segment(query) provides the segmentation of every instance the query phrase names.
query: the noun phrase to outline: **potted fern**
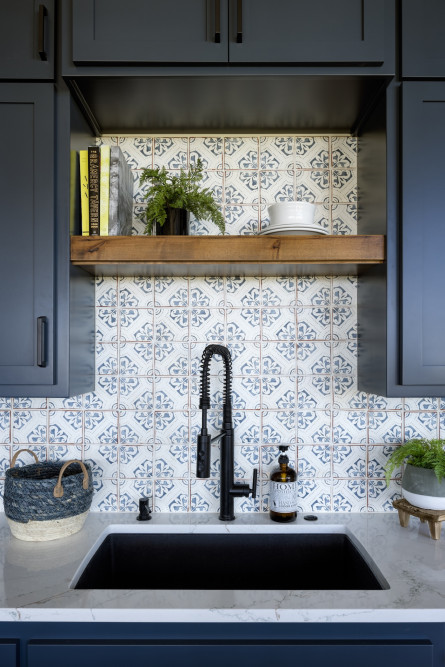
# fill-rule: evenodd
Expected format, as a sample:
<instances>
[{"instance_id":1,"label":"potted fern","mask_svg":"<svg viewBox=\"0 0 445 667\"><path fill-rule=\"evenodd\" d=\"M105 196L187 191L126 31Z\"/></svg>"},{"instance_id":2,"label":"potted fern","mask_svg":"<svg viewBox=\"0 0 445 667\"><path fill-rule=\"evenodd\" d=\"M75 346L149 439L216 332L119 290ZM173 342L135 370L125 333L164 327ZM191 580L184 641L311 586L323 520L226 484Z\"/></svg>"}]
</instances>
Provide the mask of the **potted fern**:
<instances>
[{"instance_id":1,"label":"potted fern","mask_svg":"<svg viewBox=\"0 0 445 667\"><path fill-rule=\"evenodd\" d=\"M422 439L414 439L405 443L393 451L386 464L385 469L386 481L388 485L394 469L405 463L405 468L402 480L402 496L413 505L424 509L445 510L445 440L435 439L430 440Z\"/></svg>"},{"instance_id":2,"label":"potted fern","mask_svg":"<svg viewBox=\"0 0 445 667\"><path fill-rule=\"evenodd\" d=\"M156 235L165 234L187 235L189 231L189 217L190 211L197 220L211 220L223 234L225 230L224 218L209 188L202 188L199 184L203 176L202 160L198 160L188 171L180 169L179 174L169 172L164 168L148 168L144 169L140 178L140 184L150 183L151 187L144 198L148 202L145 214L146 221L145 234L152 234L155 229Z\"/></svg>"}]
</instances>

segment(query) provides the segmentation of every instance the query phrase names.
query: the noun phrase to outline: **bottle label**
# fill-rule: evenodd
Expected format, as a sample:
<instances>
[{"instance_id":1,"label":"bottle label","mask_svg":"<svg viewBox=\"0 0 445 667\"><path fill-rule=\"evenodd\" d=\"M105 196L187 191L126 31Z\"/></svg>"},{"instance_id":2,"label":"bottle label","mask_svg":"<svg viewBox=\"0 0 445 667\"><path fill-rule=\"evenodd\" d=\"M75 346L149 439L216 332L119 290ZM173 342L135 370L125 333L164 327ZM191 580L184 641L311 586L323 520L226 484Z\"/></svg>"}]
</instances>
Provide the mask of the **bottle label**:
<instances>
[{"instance_id":1,"label":"bottle label","mask_svg":"<svg viewBox=\"0 0 445 667\"><path fill-rule=\"evenodd\" d=\"M291 513L297 511L297 482L278 482L270 481L270 509L275 512L282 513Z\"/></svg>"}]
</instances>

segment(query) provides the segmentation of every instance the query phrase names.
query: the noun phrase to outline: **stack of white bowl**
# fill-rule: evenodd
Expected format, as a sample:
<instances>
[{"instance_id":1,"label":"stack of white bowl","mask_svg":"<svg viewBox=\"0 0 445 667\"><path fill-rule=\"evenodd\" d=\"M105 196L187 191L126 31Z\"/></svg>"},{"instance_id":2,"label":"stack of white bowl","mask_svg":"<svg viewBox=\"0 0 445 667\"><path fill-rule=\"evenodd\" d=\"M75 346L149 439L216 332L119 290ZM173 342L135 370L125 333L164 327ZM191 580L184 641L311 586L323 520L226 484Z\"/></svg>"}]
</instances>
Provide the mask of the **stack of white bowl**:
<instances>
[{"instance_id":1,"label":"stack of white bowl","mask_svg":"<svg viewBox=\"0 0 445 667\"><path fill-rule=\"evenodd\" d=\"M268 207L270 222L269 226L259 232L261 234L275 234L282 235L289 234L293 235L298 234L302 235L317 234L328 234L328 231L323 228L320 224L314 223L315 207L313 203L302 201L287 201L276 203Z\"/></svg>"}]
</instances>

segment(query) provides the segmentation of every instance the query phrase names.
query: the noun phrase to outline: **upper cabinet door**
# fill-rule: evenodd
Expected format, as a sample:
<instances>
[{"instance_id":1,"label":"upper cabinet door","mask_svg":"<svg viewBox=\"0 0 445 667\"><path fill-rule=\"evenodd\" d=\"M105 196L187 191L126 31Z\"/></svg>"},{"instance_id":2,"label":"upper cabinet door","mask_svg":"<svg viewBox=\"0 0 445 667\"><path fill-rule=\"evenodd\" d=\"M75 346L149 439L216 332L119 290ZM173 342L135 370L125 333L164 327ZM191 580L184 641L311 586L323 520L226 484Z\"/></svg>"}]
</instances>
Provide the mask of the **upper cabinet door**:
<instances>
[{"instance_id":1,"label":"upper cabinet door","mask_svg":"<svg viewBox=\"0 0 445 667\"><path fill-rule=\"evenodd\" d=\"M403 0L402 7L402 71L403 77L445 77L445 41L444 37L445 25L445 0Z\"/></svg>"},{"instance_id":2,"label":"upper cabinet door","mask_svg":"<svg viewBox=\"0 0 445 667\"><path fill-rule=\"evenodd\" d=\"M402 150L402 317L402 385L419 385L419 395L442 395L445 384L445 264L443 258L445 254L445 199L443 195L443 185L445 181L445 167L443 159L445 148L445 82L404 82L402 93L403 129ZM433 386L437 386L437 393L424 393L434 391Z\"/></svg>"},{"instance_id":3,"label":"upper cabinet door","mask_svg":"<svg viewBox=\"0 0 445 667\"><path fill-rule=\"evenodd\" d=\"M385 15L384 0L303 0L230 0L230 38L229 58L231 62L326 64L379 64L384 61Z\"/></svg>"},{"instance_id":4,"label":"upper cabinet door","mask_svg":"<svg viewBox=\"0 0 445 667\"><path fill-rule=\"evenodd\" d=\"M227 0L73 0L73 61L79 63L187 63L206 62L210 63L227 62L228 54L228 15Z\"/></svg>"},{"instance_id":5,"label":"upper cabinet door","mask_svg":"<svg viewBox=\"0 0 445 667\"><path fill-rule=\"evenodd\" d=\"M54 382L54 173L54 93L52 83L2 83L0 87L0 141L3 157L0 163L1 240L0 245L0 275L2 286L0 297L1 324L0 329L0 395L43 396L44 387L51 387Z\"/></svg>"},{"instance_id":6,"label":"upper cabinet door","mask_svg":"<svg viewBox=\"0 0 445 667\"><path fill-rule=\"evenodd\" d=\"M30 0L14 0L2 9L2 17L0 21L0 79L44 79L51 80L54 76L54 0Z\"/></svg>"}]
</instances>

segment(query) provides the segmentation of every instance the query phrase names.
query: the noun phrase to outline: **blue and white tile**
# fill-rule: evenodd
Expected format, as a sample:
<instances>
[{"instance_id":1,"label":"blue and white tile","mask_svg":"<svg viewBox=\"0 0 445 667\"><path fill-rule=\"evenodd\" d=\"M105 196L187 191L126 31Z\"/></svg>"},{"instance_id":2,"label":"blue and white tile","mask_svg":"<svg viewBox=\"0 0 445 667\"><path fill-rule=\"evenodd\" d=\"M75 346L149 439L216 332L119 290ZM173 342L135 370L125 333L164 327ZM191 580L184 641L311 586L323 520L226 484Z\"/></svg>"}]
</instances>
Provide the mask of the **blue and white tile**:
<instances>
[{"instance_id":1,"label":"blue and white tile","mask_svg":"<svg viewBox=\"0 0 445 667\"><path fill-rule=\"evenodd\" d=\"M332 442L332 428L331 423L332 419L330 410L321 411L323 410L312 411L308 410L298 410L296 414L297 426L297 442L300 444L326 444Z\"/></svg>"},{"instance_id":2,"label":"blue and white tile","mask_svg":"<svg viewBox=\"0 0 445 667\"><path fill-rule=\"evenodd\" d=\"M114 444L92 445L88 444L84 446L84 461L90 463L93 473L93 477L95 480L100 479L110 479L117 478L118 474L118 446Z\"/></svg>"},{"instance_id":3,"label":"blue and white tile","mask_svg":"<svg viewBox=\"0 0 445 667\"><path fill-rule=\"evenodd\" d=\"M227 322L227 341L254 341L260 339L260 308L251 308L238 308L236 309L228 308L226 312Z\"/></svg>"},{"instance_id":4,"label":"blue and white tile","mask_svg":"<svg viewBox=\"0 0 445 667\"><path fill-rule=\"evenodd\" d=\"M190 440L189 415L187 411L155 411L155 444L160 444L164 446L173 445L188 445Z\"/></svg>"},{"instance_id":5,"label":"blue and white tile","mask_svg":"<svg viewBox=\"0 0 445 667\"><path fill-rule=\"evenodd\" d=\"M378 444L381 443L394 443L398 444L402 442L402 413L399 411L371 411L368 413L369 435L369 442Z\"/></svg>"},{"instance_id":6,"label":"blue and white tile","mask_svg":"<svg viewBox=\"0 0 445 667\"><path fill-rule=\"evenodd\" d=\"M119 379L119 408L125 410L133 409L142 410L150 410L154 408L154 398L153 381L152 377L148 377L132 375L122 376Z\"/></svg>"},{"instance_id":7,"label":"blue and white tile","mask_svg":"<svg viewBox=\"0 0 445 667\"><path fill-rule=\"evenodd\" d=\"M154 406L155 410L167 411L168 410L183 410L188 409L189 405L190 389L190 384L191 380L187 377L183 376L173 377L166 377L156 376L154 382Z\"/></svg>"},{"instance_id":8,"label":"blue and white tile","mask_svg":"<svg viewBox=\"0 0 445 667\"><path fill-rule=\"evenodd\" d=\"M193 308L190 312L190 333L189 340L196 342L208 342L223 343L225 336L225 311L221 309L198 307L200 308Z\"/></svg>"},{"instance_id":9,"label":"blue and white tile","mask_svg":"<svg viewBox=\"0 0 445 667\"><path fill-rule=\"evenodd\" d=\"M224 278L216 276L214 277L211 276L207 277L191 277L189 280L189 306L196 308L217 308L225 306Z\"/></svg>"},{"instance_id":10,"label":"blue and white tile","mask_svg":"<svg viewBox=\"0 0 445 667\"><path fill-rule=\"evenodd\" d=\"M48 446L48 461L77 460L84 460L83 449L83 445L79 444L54 444Z\"/></svg>"},{"instance_id":11,"label":"blue and white tile","mask_svg":"<svg viewBox=\"0 0 445 667\"><path fill-rule=\"evenodd\" d=\"M146 222L146 214L147 206L144 204L133 204L132 219L132 226L131 235L136 236L140 236L145 234Z\"/></svg>"},{"instance_id":12,"label":"blue and white tile","mask_svg":"<svg viewBox=\"0 0 445 667\"><path fill-rule=\"evenodd\" d=\"M140 498L144 497L149 499L149 507L152 508L153 502L152 504L153 485L152 480L144 479L120 480L119 485L119 512L131 512L133 513L138 511Z\"/></svg>"},{"instance_id":13,"label":"blue and white tile","mask_svg":"<svg viewBox=\"0 0 445 667\"><path fill-rule=\"evenodd\" d=\"M122 342L120 346L119 359L119 369L120 375L132 375L151 376L153 373L154 359L154 349L156 346L152 343L130 343Z\"/></svg>"},{"instance_id":14,"label":"blue and white tile","mask_svg":"<svg viewBox=\"0 0 445 667\"><path fill-rule=\"evenodd\" d=\"M319 203L315 205L314 219L314 223L317 224L329 234L333 233L332 232L331 217L331 208L329 203Z\"/></svg>"},{"instance_id":15,"label":"blue and white tile","mask_svg":"<svg viewBox=\"0 0 445 667\"><path fill-rule=\"evenodd\" d=\"M224 213L226 225L226 235L254 235L258 233L259 225L259 215L258 206L246 205L226 205L224 208Z\"/></svg>"},{"instance_id":16,"label":"blue and white tile","mask_svg":"<svg viewBox=\"0 0 445 667\"><path fill-rule=\"evenodd\" d=\"M187 307L189 298L189 282L187 278L174 278L166 276L166 277L155 278L155 306Z\"/></svg>"},{"instance_id":17,"label":"blue and white tile","mask_svg":"<svg viewBox=\"0 0 445 667\"><path fill-rule=\"evenodd\" d=\"M133 182L133 203L141 205L145 203L150 190L150 185L148 181L141 182L142 170L132 170Z\"/></svg>"},{"instance_id":18,"label":"blue and white tile","mask_svg":"<svg viewBox=\"0 0 445 667\"><path fill-rule=\"evenodd\" d=\"M294 410L287 410L285 411L263 411L262 416L262 440L264 444L292 444L296 442L296 416Z\"/></svg>"},{"instance_id":19,"label":"blue and white tile","mask_svg":"<svg viewBox=\"0 0 445 667\"><path fill-rule=\"evenodd\" d=\"M22 450L18 456L15 465L20 466L27 465L35 463L35 460L29 452L30 449L37 457L39 461L47 461L47 445L29 445L25 448L19 445L13 445L11 448L11 459L20 450Z\"/></svg>"},{"instance_id":20,"label":"blue and white tile","mask_svg":"<svg viewBox=\"0 0 445 667\"><path fill-rule=\"evenodd\" d=\"M367 414L365 411L356 410L352 411L333 411L333 443L359 444L365 444L368 438L367 423Z\"/></svg>"},{"instance_id":21,"label":"blue and white tile","mask_svg":"<svg viewBox=\"0 0 445 667\"><path fill-rule=\"evenodd\" d=\"M154 508L156 512L168 512L172 514L180 513L189 511L190 484L188 480L184 479L180 480L164 479L160 479L154 482ZM207 507L202 511L210 511ZM200 504L197 502L196 506Z\"/></svg>"},{"instance_id":22,"label":"blue and white tile","mask_svg":"<svg viewBox=\"0 0 445 667\"><path fill-rule=\"evenodd\" d=\"M439 421L437 412L411 412L405 414L404 423L404 441L417 438L435 439L439 437Z\"/></svg>"},{"instance_id":23,"label":"blue and white tile","mask_svg":"<svg viewBox=\"0 0 445 667\"><path fill-rule=\"evenodd\" d=\"M127 163L131 169L140 169L151 168L153 163L153 141L151 137L143 138L131 137L133 138L123 138L119 144L121 149L124 154Z\"/></svg>"},{"instance_id":24,"label":"blue and white tile","mask_svg":"<svg viewBox=\"0 0 445 667\"><path fill-rule=\"evenodd\" d=\"M235 308L244 307L255 307L261 305L261 283L259 278L255 277L226 277L226 292L227 306Z\"/></svg>"},{"instance_id":25,"label":"blue and white tile","mask_svg":"<svg viewBox=\"0 0 445 667\"><path fill-rule=\"evenodd\" d=\"M254 499L250 496L248 497L234 498L234 509L235 513L244 513L249 512L249 513L261 511L261 502L258 496Z\"/></svg>"},{"instance_id":26,"label":"blue and white tile","mask_svg":"<svg viewBox=\"0 0 445 667\"><path fill-rule=\"evenodd\" d=\"M118 323L117 308L96 308L96 317L95 319L96 323L95 332L96 340L100 342L113 342L117 340L118 336Z\"/></svg>"},{"instance_id":27,"label":"blue and white tile","mask_svg":"<svg viewBox=\"0 0 445 667\"><path fill-rule=\"evenodd\" d=\"M116 375L118 371L117 354L117 344L101 343L97 343L95 353L96 375Z\"/></svg>"},{"instance_id":28,"label":"blue and white tile","mask_svg":"<svg viewBox=\"0 0 445 667\"><path fill-rule=\"evenodd\" d=\"M134 445L154 443L154 412L150 410L121 410L119 417L119 442L123 444L130 444Z\"/></svg>"},{"instance_id":29,"label":"blue and white tile","mask_svg":"<svg viewBox=\"0 0 445 667\"><path fill-rule=\"evenodd\" d=\"M333 487L332 492L332 511L337 512L362 512L366 511L367 505L367 495L368 483L366 479L354 478L346 481L338 480Z\"/></svg>"},{"instance_id":30,"label":"blue and white tile","mask_svg":"<svg viewBox=\"0 0 445 667\"><path fill-rule=\"evenodd\" d=\"M49 411L49 443L69 443L73 444L82 442L83 416L83 412L79 410Z\"/></svg>"},{"instance_id":31,"label":"blue and white tile","mask_svg":"<svg viewBox=\"0 0 445 667\"><path fill-rule=\"evenodd\" d=\"M256 445L260 443L261 439L261 423L262 417L260 411L242 410L236 410L233 414L233 420L235 431L236 444L249 445Z\"/></svg>"},{"instance_id":32,"label":"blue and white tile","mask_svg":"<svg viewBox=\"0 0 445 667\"><path fill-rule=\"evenodd\" d=\"M11 410L0 410L0 443L2 444L11 443Z\"/></svg>"},{"instance_id":33,"label":"blue and white tile","mask_svg":"<svg viewBox=\"0 0 445 667\"><path fill-rule=\"evenodd\" d=\"M405 412L418 411L433 411L439 409L439 405L443 400L439 398L429 397L415 398L409 397L403 399L403 404Z\"/></svg>"},{"instance_id":34,"label":"blue and white tile","mask_svg":"<svg viewBox=\"0 0 445 667\"><path fill-rule=\"evenodd\" d=\"M334 203L331 208L332 226L332 233L335 235L353 235L357 234L357 203L351 203L347 204L341 203Z\"/></svg>"},{"instance_id":35,"label":"blue and white tile","mask_svg":"<svg viewBox=\"0 0 445 667\"><path fill-rule=\"evenodd\" d=\"M329 168L330 165L329 160L329 137L325 136L313 137L296 136L295 141L295 166L299 169L318 169Z\"/></svg>"},{"instance_id":36,"label":"blue and white tile","mask_svg":"<svg viewBox=\"0 0 445 667\"><path fill-rule=\"evenodd\" d=\"M314 203L329 203L330 199L331 183L331 171L327 170L305 171L296 171L296 199Z\"/></svg>"},{"instance_id":37,"label":"blue and white tile","mask_svg":"<svg viewBox=\"0 0 445 667\"><path fill-rule=\"evenodd\" d=\"M154 341L154 312L152 308L121 308L119 313L120 333L120 342L131 341Z\"/></svg>"},{"instance_id":38,"label":"blue and white tile","mask_svg":"<svg viewBox=\"0 0 445 667\"><path fill-rule=\"evenodd\" d=\"M393 410L399 410L399 411L403 409L403 398L392 398L382 397L375 394L368 394L368 399L369 409L378 411Z\"/></svg>"},{"instance_id":39,"label":"blue and white tile","mask_svg":"<svg viewBox=\"0 0 445 667\"><path fill-rule=\"evenodd\" d=\"M334 392L333 401L334 401L333 406L335 409L346 410L344 409L365 410L368 408L368 394L358 390L357 381L356 377L351 375L334 375L332 379Z\"/></svg>"},{"instance_id":40,"label":"blue and white tile","mask_svg":"<svg viewBox=\"0 0 445 667\"><path fill-rule=\"evenodd\" d=\"M260 447L255 445L246 445L238 446L238 445L234 447L234 475L236 479L245 481L251 484L253 477L254 468L259 470L260 464Z\"/></svg>"},{"instance_id":41,"label":"blue and white tile","mask_svg":"<svg viewBox=\"0 0 445 667\"><path fill-rule=\"evenodd\" d=\"M322 306L316 307L299 307L296 309L297 327L297 336L298 340L329 340L331 337L331 312L330 308Z\"/></svg>"},{"instance_id":42,"label":"blue and white tile","mask_svg":"<svg viewBox=\"0 0 445 667\"><path fill-rule=\"evenodd\" d=\"M178 376L189 375L190 368L189 357L189 347L187 343L173 342L160 342L154 344L154 371L155 375L168 376Z\"/></svg>"},{"instance_id":43,"label":"blue and white tile","mask_svg":"<svg viewBox=\"0 0 445 667\"><path fill-rule=\"evenodd\" d=\"M8 445L0 445L0 477L4 479L6 471L10 466L11 458L11 447Z\"/></svg>"},{"instance_id":44,"label":"blue and white tile","mask_svg":"<svg viewBox=\"0 0 445 667\"><path fill-rule=\"evenodd\" d=\"M260 189L259 194L261 204L265 206L261 216L261 228L263 229L269 226L270 222L268 207L274 203L279 202L293 201L295 198L294 179L295 180L294 172L290 170L286 171L270 170L259 172Z\"/></svg>"},{"instance_id":45,"label":"blue and white tile","mask_svg":"<svg viewBox=\"0 0 445 667\"><path fill-rule=\"evenodd\" d=\"M154 477L158 478L187 478L189 475L189 460L190 458L189 445L184 443L178 443L167 445L156 445L153 454Z\"/></svg>"},{"instance_id":46,"label":"blue and white tile","mask_svg":"<svg viewBox=\"0 0 445 667\"><path fill-rule=\"evenodd\" d=\"M368 445L368 451L367 474L368 478L378 478L385 479L385 467L391 454L394 452L397 447L396 445ZM396 472L391 476L394 478L401 476L400 472Z\"/></svg>"},{"instance_id":47,"label":"blue and white tile","mask_svg":"<svg viewBox=\"0 0 445 667\"><path fill-rule=\"evenodd\" d=\"M340 478L367 478L367 449L366 445L351 445L344 444L333 446L333 476Z\"/></svg>"},{"instance_id":48,"label":"blue and white tile","mask_svg":"<svg viewBox=\"0 0 445 667\"><path fill-rule=\"evenodd\" d=\"M259 165L259 144L258 137L226 137L224 140L224 165L225 169L237 170L258 169Z\"/></svg>"},{"instance_id":49,"label":"blue and white tile","mask_svg":"<svg viewBox=\"0 0 445 667\"><path fill-rule=\"evenodd\" d=\"M115 512L119 511L117 499L117 485L113 484L111 488L108 484L106 485L99 485L95 489L92 500L91 511L108 512Z\"/></svg>"},{"instance_id":50,"label":"blue and white tile","mask_svg":"<svg viewBox=\"0 0 445 667\"><path fill-rule=\"evenodd\" d=\"M8 397L0 397L0 409L2 410L7 409L11 409L12 405L13 399ZM14 399L19 401L21 400L30 401L33 399L29 399L23 398L25 399ZM46 407L46 400L47 399L37 399L39 400L43 400L45 401L45 405L43 406L35 406L38 407ZM24 405L23 407L27 408L32 406L29 405ZM17 407L22 407L22 405L17 405Z\"/></svg>"},{"instance_id":51,"label":"blue and white tile","mask_svg":"<svg viewBox=\"0 0 445 667\"><path fill-rule=\"evenodd\" d=\"M399 480L391 480L389 488L384 480L376 479L368 479L368 511L379 512L385 512L396 511L392 504L394 500L401 498L401 485Z\"/></svg>"},{"instance_id":52,"label":"blue and white tile","mask_svg":"<svg viewBox=\"0 0 445 667\"><path fill-rule=\"evenodd\" d=\"M96 306L104 308L112 308L117 306L117 279L113 277L95 277L95 300Z\"/></svg>"},{"instance_id":53,"label":"blue and white tile","mask_svg":"<svg viewBox=\"0 0 445 667\"><path fill-rule=\"evenodd\" d=\"M327 480L323 479L313 479L307 478L300 481L298 487L298 511L315 513L324 512L330 512L332 505L331 496L332 498L331 487Z\"/></svg>"},{"instance_id":54,"label":"blue and white tile","mask_svg":"<svg viewBox=\"0 0 445 667\"><path fill-rule=\"evenodd\" d=\"M204 170L221 170L223 166L223 137L189 137L190 165L195 165L200 158Z\"/></svg>"},{"instance_id":55,"label":"blue and white tile","mask_svg":"<svg viewBox=\"0 0 445 667\"><path fill-rule=\"evenodd\" d=\"M190 487L191 496L190 497L190 511L195 512L211 512L215 513L219 511L220 500L219 499L219 482L216 480L208 480L196 479L191 482Z\"/></svg>"},{"instance_id":56,"label":"blue and white tile","mask_svg":"<svg viewBox=\"0 0 445 667\"><path fill-rule=\"evenodd\" d=\"M299 445L297 451L298 458L297 463L298 479L321 478L326 478L331 475L332 459L332 450L330 445L324 444L316 445Z\"/></svg>"},{"instance_id":57,"label":"blue and white tile","mask_svg":"<svg viewBox=\"0 0 445 667\"><path fill-rule=\"evenodd\" d=\"M173 307L174 308L156 308L154 316L155 341L189 341L189 309Z\"/></svg>"},{"instance_id":58,"label":"blue and white tile","mask_svg":"<svg viewBox=\"0 0 445 667\"><path fill-rule=\"evenodd\" d=\"M287 307L281 308L273 307L275 308L262 308L261 313L261 328L263 340L292 341L296 339L295 309Z\"/></svg>"},{"instance_id":59,"label":"blue and white tile","mask_svg":"<svg viewBox=\"0 0 445 667\"><path fill-rule=\"evenodd\" d=\"M296 367L297 359L295 342L286 340L280 341L265 341L264 338L261 342L261 373L265 375L292 375L296 374Z\"/></svg>"},{"instance_id":60,"label":"blue and white tile","mask_svg":"<svg viewBox=\"0 0 445 667\"><path fill-rule=\"evenodd\" d=\"M332 305L339 307L347 306L353 308L357 308L357 292L358 282L356 276L334 276L332 279Z\"/></svg>"},{"instance_id":61,"label":"blue and white tile","mask_svg":"<svg viewBox=\"0 0 445 667\"><path fill-rule=\"evenodd\" d=\"M293 169L294 163L295 139L291 136L273 136L268 137L264 136L259 138L260 169L287 169Z\"/></svg>"},{"instance_id":62,"label":"blue and white tile","mask_svg":"<svg viewBox=\"0 0 445 667\"><path fill-rule=\"evenodd\" d=\"M328 277L318 277L306 276L297 278L297 305L302 306L330 306L332 294L332 290L331 279Z\"/></svg>"},{"instance_id":63,"label":"blue and white tile","mask_svg":"<svg viewBox=\"0 0 445 667\"><path fill-rule=\"evenodd\" d=\"M235 410L255 410L260 408L261 398L261 382L258 376L243 376L245 377L236 378L232 388L232 405Z\"/></svg>"},{"instance_id":64,"label":"blue and white tile","mask_svg":"<svg viewBox=\"0 0 445 667\"><path fill-rule=\"evenodd\" d=\"M154 139L153 167L160 168L164 167L168 170L175 170L186 169L188 166L188 153L189 143L188 138L182 137L158 137Z\"/></svg>"},{"instance_id":65,"label":"blue and white tile","mask_svg":"<svg viewBox=\"0 0 445 667\"><path fill-rule=\"evenodd\" d=\"M261 280L261 305L268 307L283 307L288 306L293 308L296 304L296 280L294 277L280 276L275 277L263 277Z\"/></svg>"},{"instance_id":66,"label":"blue and white tile","mask_svg":"<svg viewBox=\"0 0 445 667\"><path fill-rule=\"evenodd\" d=\"M321 375L332 373L331 360L331 344L328 342L314 342L310 341L306 342L302 341L297 344L297 371L298 375Z\"/></svg>"},{"instance_id":67,"label":"blue and white tile","mask_svg":"<svg viewBox=\"0 0 445 667\"><path fill-rule=\"evenodd\" d=\"M154 300L154 279L149 277L120 277L118 286L119 290L119 305L123 308L147 308L153 306Z\"/></svg>"},{"instance_id":68,"label":"blue and white tile","mask_svg":"<svg viewBox=\"0 0 445 667\"><path fill-rule=\"evenodd\" d=\"M334 373L345 375L353 375L356 373L357 365L357 341L341 341L339 342L334 342L332 346L332 369Z\"/></svg>"},{"instance_id":69,"label":"blue and white tile","mask_svg":"<svg viewBox=\"0 0 445 667\"><path fill-rule=\"evenodd\" d=\"M87 444L112 444L117 443L118 438L117 417L116 412L94 410L96 411L85 411L84 416L84 442Z\"/></svg>"},{"instance_id":70,"label":"blue and white tile","mask_svg":"<svg viewBox=\"0 0 445 667\"><path fill-rule=\"evenodd\" d=\"M357 179L355 170L341 169L334 169L332 172L332 203L357 203Z\"/></svg>"},{"instance_id":71,"label":"blue and white tile","mask_svg":"<svg viewBox=\"0 0 445 667\"><path fill-rule=\"evenodd\" d=\"M358 338L357 321L357 314L355 310L348 307L334 307L332 310L332 338L335 340L347 340L349 339L354 340Z\"/></svg>"},{"instance_id":72,"label":"blue and white tile","mask_svg":"<svg viewBox=\"0 0 445 667\"><path fill-rule=\"evenodd\" d=\"M259 200L259 172L255 170L244 171L238 170L228 171L226 170L224 174L224 203L234 205L257 204Z\"/></svg>"},{"instance_id":73,"label":"blue and white tile","mask_svg":"<svg viewBox=\"0 0 445 667\"><path fill-rule=\"evenodd\" d=\"M334 168L344 168L349 169L357 167L357 141L356 137L348 136L341 136L337 137L331 137L331 163Z\"/></svg>"},{"instance_id":74,"label":"blue and white tile","mask_svg":"<svg viewBox=\"0 0 445 667\"><path fill-rule=\"evenodd\" d=\"M12 443L46 443L48 438L47 429L47 415L46 411L38 411L34 410L18 411L14 410L12 413Z\"/></svg>"},{"instance_id":75,"label":"blue and white tile","mask_svg":"<svg viewBox=\"0 0 445 667\"><path fill-rule=\"evenodd\" d=\"M269 409L273 410L277 409L282 410L295 410L296 406L296 376L282 376L272 375L261 377L261 409Z\"/></svg>"},{"instance_id":76,"label":"blue and white tile","mask_svg":"<svg viewBox=\"0 0 445 667\"><path fill-rule=\"evenodd\" d=\"M236 376L250 377L259 376L261 372L260 357L260 352L261 348L259 342L254 343L250 342L233 342L228 345L232 359L232 367L233 375Z\"/></svg>"},{"instance_id":77,"label":"blue and white tile","mask_svg":"<svg viewBox=\"0 0 445 667\"><path fill-rule=\"evenodd\" d=\"M310 410L321 409L323 410L330 409L332 400L332 376L327 374L319 375L302 375L298 377L297 396L297 408L303 410Z\"/></svg>"},{"instance_id":78,"label":"blue and white tile","mask_svg":"<svg viewBox=\"0 0 445 667\"><path fill-rule=\"evenodd\" d=\"M32 404L29 400L29 405L26 405L27 401L20 399L14 399L14 408L27 408L25 407L34 408L40 408L45 409L46 407L56 409L73 409L73 410L82 408L84 403L84 395L79 395L73 396L66 398L51 398L47 400L32 399ZM95 378L96 385L99 378ZM37 404L41 402L41 406ZM103 375L98 377L104 377Z\"/></svg>"}]
</instances>

